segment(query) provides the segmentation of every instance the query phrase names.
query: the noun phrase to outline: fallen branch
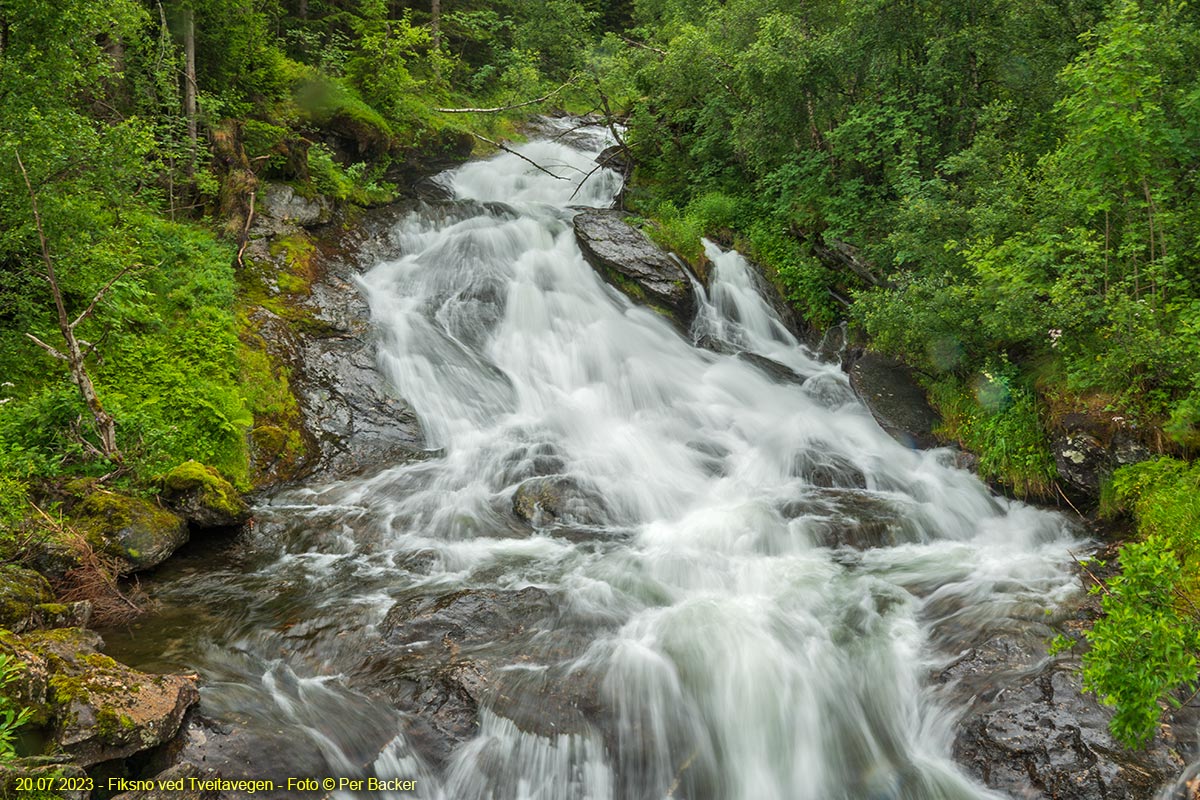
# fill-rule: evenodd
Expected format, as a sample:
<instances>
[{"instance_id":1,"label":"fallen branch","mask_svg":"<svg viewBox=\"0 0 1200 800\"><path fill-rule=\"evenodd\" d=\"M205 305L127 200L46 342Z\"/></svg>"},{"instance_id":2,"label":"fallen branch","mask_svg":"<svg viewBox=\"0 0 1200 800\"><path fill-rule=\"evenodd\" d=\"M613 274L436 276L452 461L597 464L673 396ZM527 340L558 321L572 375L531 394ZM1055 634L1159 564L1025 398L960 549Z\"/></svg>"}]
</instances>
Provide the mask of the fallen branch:
<instances>
[{"instance_id":1,"label":"fallen branch","mask_svg":"<svg viewBox=\"0 0 1200 800\"><path fill-rule=\"evenodd\" d=\"M476 133L470 134L477 139L498 148L523 160L530 164L540 171L558 180L569 180L567 177L558 175L552 172L541 165L525 156L501 143L488 138Z\"/></svg>"},{"instance_id":2,"label":"fallen branch","mask_svg":"<svg viewBox=\"0 0 1200 800\"><path fill-rule=\"evenodd\" d=\"M1068 550L1068 553L1074 561L1087 575L1107 596L1112 597L1112 593L1104 582L1097 576L1081 561L1075 555L1072 551Z\"/></svg>"},{"instance_id":3,"label":"fallen branch","mask_svg":"<svg viewBox=\"0 0 1200 800\"><path fill-rule=\"evenodd\" d=\"M248 212L241 236L241 240L236 258L236 262L239 269L244 270L243 255L248 245L250 228L253 220L255 209L256 190L252 190L250 193Z\"/></svg>"},{"instance_id":4,"label":"fallen branch","mask_svg":"<svg viewBox=\"0 0 1200 800\"><path fill-rule=\"evenodd\" d=\"M1081 519L1086 519L1086 518L1064 493L1057 481L1055 481L1054 485L1059 494L1062 498L1075 512Z\"/></svg>"},{"instance_id":5,"label":"fallen branch","mask_svg":"<svg viewBox=\"0 0 1200 800\"><path fill-rule=\"evenodd\" d=\"M542 97L516 104L506 106L487 108L435 108L432 110L442 113L496 113L525 107L543 102L554 96L568 86L574 83L574 79L572 79Z\"/></svg>"},{"instance_id":6,"label":"fallen branch","mask_svg":"<svg viewBox=\"0 0 1200 800\"><path fill-rule=\"evenodd\" d=\"M606 157L601 161L591 170L586 174L568 199L568 202L574 198L582 188L583 184L594 174L600 169L606 167L616 156L615 152Z\"/></svg>"}]
</instances>

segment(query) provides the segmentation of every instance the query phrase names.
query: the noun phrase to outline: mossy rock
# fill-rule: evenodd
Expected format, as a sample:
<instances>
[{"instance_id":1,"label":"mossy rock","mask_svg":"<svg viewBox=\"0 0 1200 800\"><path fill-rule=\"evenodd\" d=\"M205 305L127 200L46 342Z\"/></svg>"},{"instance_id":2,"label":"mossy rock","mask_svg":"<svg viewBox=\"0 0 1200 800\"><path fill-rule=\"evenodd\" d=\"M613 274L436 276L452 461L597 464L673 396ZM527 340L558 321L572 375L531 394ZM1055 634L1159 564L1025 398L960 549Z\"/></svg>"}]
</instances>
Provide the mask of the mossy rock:
<instances>
[{"instance_id":1,"label":"mossy rock","mask_svg":"<svg viewBox=\"0 0 1200 800\"><path fill-rule=\"evenodd\" d=\"M160 564L188 540L188 528L183 518L147 500L105 491L91 494L76 509L74 522L95 549L118 560L120 574L126 574L151 568Z\"/></svg>"},{"instance_id":2,"label":"mossy rock","mask_svg":"<svg viewBox=\"0 0 1200 800\"><path fill-rule=\"evenodd\" d=\"M0 627L19 633L29 629L41 626L41 615L38 609L39 604L49 603L54 599L52 590L47 580L38 572L12 564L0 564Z\"/></svg>"},{"instance_id":3,"label":"mossy rock","mask_svg":"<svg viewBox=\"0 0 1200 800\"><path fill-rule=\"evenodd\" d=\"M0 652L10 653L25 665L20 677L7 688L10 699L35 711L30 723L51 730L55 748L69 755L74 764L86 766L122 758L156 747L171 739L178 732L184 713L199 700L195 675L151 675L134 670L97 651L103 641L93 632L68 628L22 635L0 634Z\"/></svg>"},{"instance_id":4,"label":"mossy rock","mask_svg":"<svg viewBox=\"0 0 1200 800\"><path fill-rule=\"evenodd\" d=\"M240 525L249 518L249 508L238 491L214 469L193 460L179 465L161 478L162 490L161 497L168 506L196 528L220 528Z\"/></svg>"}]
</instances>

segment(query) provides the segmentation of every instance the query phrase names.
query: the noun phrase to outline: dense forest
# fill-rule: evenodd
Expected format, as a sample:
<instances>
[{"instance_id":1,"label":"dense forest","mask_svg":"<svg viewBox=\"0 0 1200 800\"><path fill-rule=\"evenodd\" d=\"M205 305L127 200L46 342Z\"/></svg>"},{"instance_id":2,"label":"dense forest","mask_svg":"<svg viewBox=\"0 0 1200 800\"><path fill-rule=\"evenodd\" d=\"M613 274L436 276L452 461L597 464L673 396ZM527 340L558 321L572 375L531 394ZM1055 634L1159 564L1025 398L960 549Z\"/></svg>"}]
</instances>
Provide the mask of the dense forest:
<instances>
[{"instance_id":1,"label":"dense forest","mask_svg":"<svg viewBox=\"0 0 1200 800\"><path fill-rule=\"evenodd\" d=\"M627 211L652 237L703 269L702 236L735 246L764 267L815 330L846 320L858 342L902 359L917 371L943 418L942 435L979 454L979 472L1022 497L1054 502L1062 495L1048 439L1073 414L1143 444L1155 457L1119 469L1106 485L1099 512L1137 520L1116 574L1102 589L1105 615L1086 636L1085 684L1117 709L1112 730L1131 747L1153 734L1163 708L1189 699L1200 671L1200 468L1189 461L1200 438L1200 41L1200 9L1172 0L923 3L768 0L436 0L414 3L383 0L0 0L0 556L17 563L39 542L71 530L73 514L99 489L150 498L181 465L199 461L220 484L246 493L262 481L253 452L269 448L277 459L301 448L286 370L263 353L245 309L268 300L243 255L259 186L270 180L347 209L386 204L403 192L414 165L519 138L523 117L556 109L621 122L635 168L625 199ZM8 756L21 715L0 704L0 757ZM285 293L304 291L303 269L277 278Z\"/></svg>"}]
</instances>

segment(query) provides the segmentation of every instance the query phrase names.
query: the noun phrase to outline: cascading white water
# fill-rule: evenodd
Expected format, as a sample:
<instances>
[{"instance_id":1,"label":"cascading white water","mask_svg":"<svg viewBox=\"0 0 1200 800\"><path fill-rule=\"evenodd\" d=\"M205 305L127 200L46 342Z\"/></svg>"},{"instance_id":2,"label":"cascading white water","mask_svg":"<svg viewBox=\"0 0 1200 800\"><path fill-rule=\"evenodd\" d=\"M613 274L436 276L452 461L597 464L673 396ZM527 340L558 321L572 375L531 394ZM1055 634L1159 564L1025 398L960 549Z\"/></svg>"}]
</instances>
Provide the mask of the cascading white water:
<instances>
[{"instance_id":1,"label":"cascading white water","mask_svg":"<svg viewBox=\"0 0 1200 800\"><path fill-rule=\"evenodd\" d=\"M793 339L758 293L742 258L707 247L716 275L696 327L730 347L772 358L808 379L801 385L777 382L741 359L696 348L655 313L633 305L601 281L582 259L569 225L572 204L605 207L618 187L614 174L602 172L571 197L595 154L542 140L521 148L524 155L574 180L557 181L510 154L470 164L444 176L456 197L493 204L440 226L417 214L404 225L404 257L379 265L362 279L382 336L381 366L398 391L411 401L445 458L330 491L330 495L388 521L384 547L436 551L435 584L472 585L471 576L492 571L497 586L537 585L558 592L568 615L610 623L567 669L598 675L613 727L543 738L487 712L478 738L455 755L441 790L445 798L697 797L763 799L967 798L985 796L946 760L952 711L940 707L923 684L937 657L928 646L939 625L971 630L1039 608L1071 591L1066 549L1071 541L1058 517L992 497L976 479L947 465L944 454L911 452L889 438L854 399L837 367L820 364ZM598 548L545 535L525 540L496 537L531 444L554 456L556 472L579 478L602 497L607 513ZM854 507L865 502L886 511L886 546L857 551L823 546L831 526L859 524Z\"/></svg>"},{"instance_id":2,"label":"cascading white water","mask_svg":"<svg viewBox=\"0 0 1200 800\"><path fill-rule=\"evenodd\" d=\"M576 247L570 223L574 205L605 207L619 188L619 177L604 169L579 186L604 138L595 130L589 148L536 140L519 151L569 180L556 180L509 153L465 165L441 177L461 203L411 214L398 231L404 253L361 277L379 335L380 369L417 411L437 458L388 468L373 477L290 493L259 516L309 515L305 530L254 578L259 596L286 581L288 627L283 634L239 636L238 657L259 658L278 729L293 725L315 743L330 769L346 770L354 721L331 724L328 675L349 671L398 589L430 597L466 587L547 590L556 606L556 625L537 632L527 667L525 707L538 708L538 689L556 680L590 680L599 710L580 714L570 730L550 734L506 717L503 708L484 708L477 737L456 749L443 771L429 769L399 735L369 767L380 776L423 778L422 797L450 800L646 800L928 800L990 797L947 758L956 710L926 684L928 673L966 640L1011 621L1034 617L1072 591L1068 549L1074 543L1061 517L992 496L976 478L951 466L947 453L911 451L889 438L855 399L838 367L819 362L793 339L758 292L743 258L708 245L715 272L694 331L719 347L700 349L657 313L635 305L599 279ZM533 533L510 512L520 483L547 475L565 476L586 496L587 514L542 524ZM762 355L797 373L797 381L778 381L751 361L723 351ZM251 704L217 688L205 701L248 717ZM282 666L277 657L285 636L307 637ZM368 727L398 725L394 714L384 711ZM412 554L422 554L423 570L404 567ZM358 714L367 703L343 686ZM228 683L248 687L247 667Z\"/></svg>"}]
</instances>

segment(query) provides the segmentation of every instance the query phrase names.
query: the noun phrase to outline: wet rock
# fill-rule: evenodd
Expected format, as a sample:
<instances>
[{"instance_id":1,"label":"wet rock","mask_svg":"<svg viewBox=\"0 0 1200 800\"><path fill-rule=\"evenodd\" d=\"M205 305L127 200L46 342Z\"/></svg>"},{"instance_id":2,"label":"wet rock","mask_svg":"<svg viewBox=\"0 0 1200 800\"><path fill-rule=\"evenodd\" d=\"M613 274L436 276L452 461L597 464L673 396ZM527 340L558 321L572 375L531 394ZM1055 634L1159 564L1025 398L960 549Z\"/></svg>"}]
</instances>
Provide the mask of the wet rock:
<instances>
[{"instance_id":1,"label":"wet rock","mask_svg":"<svg viewBox=\"0 0 1200 800\"><path fill-rule=\"evenodd\" d=\"M826 488L809 492L801 497L782 504L778 510L785 519L804 519L804 527L817 546L834 548L843 547L859 550L893 546L916 538L906 525L904 514L890 500L869 492L850 489Z\"/></svg>"},{"instance_id":2,"label":"wet rock","mask_svg":"<svg viewBox=\"0 0 1200 800\"><path fill-rule=\"evenodd\" d=\"M629 156L628 149L620 145L612 145L602 150L594 159L597 164L628 176L633 164Z\"/></svg>"},{"instance_id":3,"label":"wet rock","mask_svg":"<svg viewBox=\"0 0 1200 800\"><path fill-rule=\"evenodd\" d=\"M1081 432L1061 434L1051 441L1051 450L1060 476L1071 487L1087 496L1098 496L1102 482L1112 471L1112 461L1107 451L1094 436Z\"/></svg>"},{"instance_id":4,"label":"wet rock","mask_svg":"<svg viewBox=\"0 0 1200 800\"><path fill-rule=\"evenodd\" d=\"M418 599L405 603L398 603L387 613L381 628L385 638L392 642L412 646L416 643L443 643L448 640L459 645L483 644L499 638L521 632L531 618L542 619L552 608L549 596L543 589L531 588L509 591L474 589L457 591L432 600Z\"/></svg>"},{"instance_id":5,"label":"wet rock","mask_svg":"<svg viewBox=\"0 0 1200 800\"><path fill-rule=\"evenodd\" d=\"M838 488L865 489L867 485L865 472L847 458L829 450L828 446L815 445L794 454L790 471L791 476L802 478L812 486L826 488Z\"/></svg>"},{"instance_id":6,"label":"wet rock","mask_svg":"<svg viewBox=\"0 0 1200 800\"><path fill-rule=\"evenodd\" d=\"M806 379L787 366L774 360L758 354L746 351L736 353L736 358L755 367L779 383L789 383L800 385L804 383Z\"/></svg>"},{"instance_id":7,"label":"wet rock","mask_svg":"<svg viewBox=\"0 0 1200 800\"><path fill-rule=\"evenodd\" d=\"M249 507L235 488L214 469L193 460L179 465L162 478L161 498L167 506L197 528L219 528L236 526L245 522L250 516Z\"/></svg>"},{"instance_id":8,"label":"wet rock","mask_svg":"<svg viewBox=\"0 0 1200 800\"><path fill-rule=\"evenodd\" d=\"M129 668L98 652L101 641L97 634L80 629L61 629L19 635L0 635L0 652L8 652L25 666L14 685L5 690L11 698L35 711L30 723L49 731L56 747L75 764L84 767L129 756L162 745L177 734L185 711L199 700L195 675L150 675Z\"/></svg>"},{"instance_id":9,"label":"wet rock","mask_svg":"<svg viewBox=\"0 0 1200 800\"><path fill-rule=\"evenodd\" d=\"M883 429L894 438L912 448L925 449L938 445L932 429L941 421L927 401L925 393L914 379L911 370L897 361L876 353L868 352L853 361L848 369L851 385Z\"/></svg>"},{"instance_id":10,"label":"wet rock","mask_svg":"<svg viewBox=\"0 0 1200 800\"><path fill-rule=\"evenodd\" d=\"M827 363L836 363L841 360L846 351L848 339L847 323L843 322L826 330L817 343L814 351L820 360Z\"/></svg>"},{"instance_id":11,"label":"wet rock","mask_svg":"<svg viewBox=\"0 0 1200 800\"><path fill-rule=\"evenodd\" d=\"M1119 429L1112 431L1112 424L1106 420L1100 424L1081 415L1070 415L1065 421L1069 427L1052 438L1051 449L1059 474L1076 497L1088 500L1098 499L1103 484L1119 466L1145 461L1153 456L1151 451L1126 431Z\"/></svg>"},{"instance_id":12,"label":"wet rock","mask_svg":"<svg viewBox=\"0 0 1200 800\"><path fill-rule=\"evenodd\" d=\"M691 280L680 265L639 231L626 223L619 211L588 209L578 214L574 220L576 238L586 260L607 280L635 300L660 309L684 325L689 323L695 311L695 299Z\"/></svg>"},{"instance_id":13,"label":"wet rock","mask_svg":"<svg viewBox=\"0 0 1200 800\"><path fill-rule=\"evenodd\" d=\"M310 226L329 221L332 216L332 207L328 199L321 194L311 199L299 195L291 185L280 183L268 183L258 196L257 213L263 224L283 230L295 226Z\"/></svg>"},{"instance_id":14,"label":"wet rock","mask_svg":"<svg viewBox=\"0 0 1200 800\"><path fill-rule=\"evenodd\" d=\"M521 445L517 447L505 457L504 467L497 479L493 489L499 491L507 487L533 477L543 477L561 474L567 466L563 458L559 455L556 447L550 443L544 442L530 445Z\"/></svg>"},{"instance_id":15,"label":"wet rock","mask_svg":"<svg viewBox=\"0 0 1200 800\"><path fill-rule=\"evenodd\" d=\"M1179 773L1184 764L1162 732L1143 750L1129 751L1113 740L1107 729L1110 714L1090 694L1084 696L1077 664L1053 661L1027 679L1004 683L1003 690L980 695L960 725L953 749L955 759L990 788L1018 797L1063 800L1138 800L1155 796L1159 787Z\"/></svg>"},{"instance_id":16,"label":"wet rock","mask_svg":"<svg viewBox=\"0 0 1200 800\"><path fill-rule=\"evenodd\" d=\"M163 562L188 540L188 528L183 518L149 501L100 489L87 496L74 511L75 523L95 549L116 559L120 574L127 574L151 568Z\"/></svg>"},{"instance_id":17,"label":"wet rock","mask_svg":"<svg viewBox=\"0 0 1200 800\"><path fill-rule=\"evenodd\" d=\"M596 491L578 478L562 475L528 479L514 491L512 506L514 514L537 528L553 526L557 524L593 526L603 525L609 518L608 508Z\"/></svg>"},{"instance_id":18,"label":"wet rock","mask_svg":"<svg viewBox=\"0 0 1200 800\"><path fill-rule=\"evenodd\" d=\"M47 580L38 572L11 564L0 564L0 627L18 633L37 627L41 627L42 617L39 606L53 602L53 594Z\"/></svg>"},{"instance_id":19,"label":"wet rock","mask_svg":"<svg viewBox=\"0 0 1200 800\"><path fill-rule=\"evenodd\" d=\"M445 762L454 746L472 737L477 730L480 706L503 698L508 666L535 663L529 641L540 631L548 628L554 614L554 606L547 592L532 587L519 590L466 589L429 600L421 598L399 603L390 610L381 626L385 645L377 655L389 698L401 709L415 713L410 734L416 746L436 762Z\"/></svg>"},{"instance_id":20,"label":"wet rock","mask_svg":"<svg viewBox=\"0 0 1200 800\"><path fill-rule=\"evenodd\" d=\"M192 782L209 781L220 776L214 771L204 769L195 764L185 762L166 769L147 779L154 788L123 792L113 796L110 800L218 800L224 795L216 789L204 788L205 784Z\"/></svg>"}]
</instances>

